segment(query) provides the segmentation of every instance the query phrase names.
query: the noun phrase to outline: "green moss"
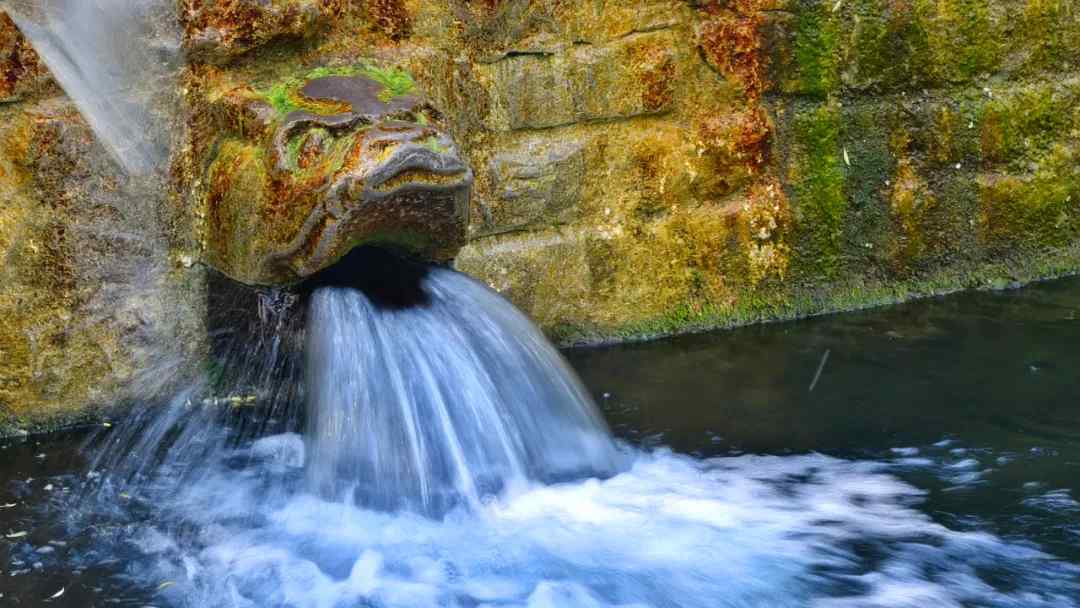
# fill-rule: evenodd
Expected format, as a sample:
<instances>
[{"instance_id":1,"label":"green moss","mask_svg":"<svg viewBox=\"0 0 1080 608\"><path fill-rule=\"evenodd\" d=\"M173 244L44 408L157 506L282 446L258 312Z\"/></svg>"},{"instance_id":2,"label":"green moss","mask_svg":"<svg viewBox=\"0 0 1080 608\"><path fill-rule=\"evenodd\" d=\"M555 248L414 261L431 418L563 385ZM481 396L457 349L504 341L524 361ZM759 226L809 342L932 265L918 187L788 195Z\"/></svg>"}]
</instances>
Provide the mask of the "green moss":
<instances>
[{"instance_id":1,"label":"green moss","mask_svg":"<svg viewBox=\"0 0 1080 608\"><path fill-rule=\"evenodd\" d=\"M853 0L847 12L849 22L853 23L852 36L845 45L850 65L854 67L851 85L857 88L872 88L888 90L916 86L927 78L923 68L927 64L928 42L927 31L919 25L910 7L886 0Z\"/></svg>"},{"instance_id":2,"label":"green moss","mask_svg":"<svg viewBox=\"0 0 1080 608\"><path fill-rule=\"evenodd\" d=\"M880 206L882 186L889 178L895 165L895 161L889 149L888 125L895 122L891 105L867 104L846 106L843 110L844 141L841 147L841 157L844 149L848 150L849 165L845 163L846 178L845 190L854 210L862 211L870 210Z\"/></svg>"},{"instance_id":3,"label":"green moss","mask_svg":"<svg viewBox=\"0 0 1080 608\"><path fill-rule=\"evenodd\" d=\"M302 135L300 136L295 136L288 141L286 149L287 149L287 157L286 161L288 165L294 167L298 166L301 149L306 138Z\"/></svg>"},{"instance_id":4,"label":"green moss","mask_svg":"<svg viewBox=\"0 0 1080 608\"><path fill-rule=\"evenodd\" d=\"M380 68L370 64L364 64L360 71L362 75L383 85L384 89L380 94L380 98L385 102L411 94L417 89L414 79L408 72L398 68Z\"/></svg>"},{"instance_id":5,"label":"green moss","mask_svg":"<svg viewBox=\"0 0 1080 608\"><path fill-rule=\"evenodd\" d=\"M1073 121L1070 113L1078 95L1059 91L1052 85L1042 85L1020 90L994 100L987 104L979 119L982 129L982 158L989 162L1020 161L1023 166L1040 155L1068 133Z\"/></svg>"},{"instance_id":6,"label":"green moss","mask_svg":"<svg viewBox=\"0 0 1080 608\"><path fill-rule=\"evenodd\" d=\"M438 154L445 154L449 152L450 148L442 144L437 137L431 136L419 143L420 145Z\"/></svg>"},{"instance_id":7,"label":"green moss","mask_svg":"<svg viewBox=\"0 0 1080 608\"><path fill-rule=\"evenodd\" d=\"M799 153L794 170L794 180L797 245L795 249L800 268L811 276L833 276L840 270L842 259L843 231L848 204L844 192L845 187L844 164L839 144L840 130L840 112L834 105L826 104L805 111L795 118L794 125Z\"/></svg>"},{"instance_id":8,"label":"green moss","mask_svg":"<svg viewBox=\"0 0 1080 608\"><path fill-rule=\"evenodd\" d=\"M1075 145L1057 144L1039 163L1035 171L1028 176L1006 175L990 176L984 180L982 194L984 236L991 247L1030 250L1063 245L1071 241L1080 231L1080 160Z\"/></svg>"},{"instance_id":9,"label":"green moss","mask_svg":"<svg viewBox=\"0 0 1080 608\"><path fill-rule=\"evenodd\" d=\"M263 94L266 99L279 115L285 116L300 109L300 105L295 102L292 97L294 90L299 86L290 81L276 84Z\"/></svg>"},{"instance_id":10,"label":"green moss","mask_svg":"<svg viewBox=\"0 0 1080 608\"><path fill-rule=\"evenodd\" d=\"M354 66L323 66L311 70L299 77L288 77L277 82L262 93L279 114L284 115L302 109L306 109L303 100L299 98L299 91L309 80L333 76L349 76L357 74L361 68Z\"/></svg>"},{"instance_id":11,"label":"green moss","mask_svg":"<svg viewBox=\"0 0 1080 608\"><path fill-rule=\"evenodd\" d=\"M304 80L308 81L320 78L335 76L352 76L361 71L361 68L356 66L323 66L311 70L304 75Z\"/></svg>"},{"instance_id":12,"label":"green moss","mask_svg":"<svg viewBox=\"0 0 1080 608\"><path fill-rule=\"evenodd\" d=\"M1026 0L1022 16L1017 20L1022 24L1018 31L1014 33L1015 38L1023 41L1028 50L1026 66L1031 72L1059 69L1076 62L1080 57L1080 21L1075 14L1076 8L1075 3L1058 0Z\"/></svg>"},{"instance_id":13,"label":"green moss","mask_svg":"<svg viewBox=\"0 0 1080 608\"><path fill-rule=\"evenodd\" d=\"M921 298L945 295L967 289L997 289L1004 285L1013 285L1075 274L1080 265L1080 243L1028 256L1004 256L994 261L961 265L942 269L901 281L884 281L857 277L825 286L796 286L789 289L747 293L731 304L680 304L664 314L637 322L618 325L588 325L564 323L545 328L546 333L559 344L564 346L645 340L673 335L735 327L764 322L787 321L841 312L846 312L894 304Z\"/></svg>"},{"instance_id":14,"label":"green moss","mask_svg":"<svg viewBox=\"0 0 1080 608\"><path fill-rule=\"evenodd\" d=\"M1004 55L1004 48L995 30L991 15L990 3L985 0L952 0L945 2L938 0L915 0L915 11L919 21L919 27L927 33L929 52L924 70L938 82L958 82L967 81L981 74L993 71L1000 63Z\"/></svg>"},{"instance_id":15,"label":"green moss","mask_svg":"<svg viewBox=\"0 0 1080 608\"><path fill-rule=\"evenodd\" d=\"M305 110L317 113L324 113L337 110L327 109L327 104L316 103L303 97L300 91L307 82L315 79L336 76L350 76L361 75L382 85L383 89L378 97L385 102L414 93L416 89L415 81L407 71L394 67L380 67L370 63L363 62L355 65L337 66L326 66L315 68L301 75L283 78L258 92L275 110L281 116L286 116L294 111Z\"/></svg>"},{"instance_id":16,"label":"green moss","mask_svg":"<svg viewBox=\"0 0 1080 608\"><path fill-rule=\"evenodd\" d=\"M794 55L798 72L798 89L801 93L817 96L824 96L836 90L839 85L839 73L838 28L828 2L815 1L800 10L797 17Z\"/></svg>"}]
</instances>

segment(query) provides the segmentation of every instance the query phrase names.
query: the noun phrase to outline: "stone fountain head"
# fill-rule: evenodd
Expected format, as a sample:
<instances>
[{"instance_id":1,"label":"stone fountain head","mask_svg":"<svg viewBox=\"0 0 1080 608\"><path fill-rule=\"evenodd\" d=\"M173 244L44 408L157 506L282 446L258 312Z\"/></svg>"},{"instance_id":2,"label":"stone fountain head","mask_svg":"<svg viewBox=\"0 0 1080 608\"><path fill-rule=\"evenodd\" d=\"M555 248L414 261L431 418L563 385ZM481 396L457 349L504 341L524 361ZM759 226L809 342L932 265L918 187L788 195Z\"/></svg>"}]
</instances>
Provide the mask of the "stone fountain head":
<instances>
[{"instance_id":1,"label":"stone fountain head","mask_svg":"<svg viewBox=\"0 0 1080 608\"><path fill-rule=\"evenodd\" d=\"M214 143L192 146L195 167L204 167L195 192L201 208L206 262L232 278L248 284L273 285L296 283L326 268L359 245L381 245L434 261L448 261L464 243L473 173L441 122L441 114L418 92L410 75L402 70L363 64L311 70L302 76L285 78L259 88L248 85L206 91L206 83L192 82L207 106L198 109L191 140Z\"/></svg>"}]
</instances>

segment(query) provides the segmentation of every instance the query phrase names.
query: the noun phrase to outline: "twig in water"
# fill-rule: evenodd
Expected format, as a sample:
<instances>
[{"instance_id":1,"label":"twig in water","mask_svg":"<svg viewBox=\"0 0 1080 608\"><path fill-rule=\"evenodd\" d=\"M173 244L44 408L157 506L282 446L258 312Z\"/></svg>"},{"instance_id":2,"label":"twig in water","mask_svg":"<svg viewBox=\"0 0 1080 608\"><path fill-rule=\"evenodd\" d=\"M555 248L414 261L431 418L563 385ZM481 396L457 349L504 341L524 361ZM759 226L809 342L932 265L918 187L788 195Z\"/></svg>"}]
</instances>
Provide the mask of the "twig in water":
<instances>
[{"instance_id":1,"label":"twig in water","mask_svg":"<svg viewBox=\"0 0 1080 608\"><path fill-rule=\"evenodd\" d=\"M831 352L831 349L827 349L824 354L822 358L812 381L809 387L809 392L812 392L816 386L819 380L827 362Z\"/></svg>"}]
</instances>

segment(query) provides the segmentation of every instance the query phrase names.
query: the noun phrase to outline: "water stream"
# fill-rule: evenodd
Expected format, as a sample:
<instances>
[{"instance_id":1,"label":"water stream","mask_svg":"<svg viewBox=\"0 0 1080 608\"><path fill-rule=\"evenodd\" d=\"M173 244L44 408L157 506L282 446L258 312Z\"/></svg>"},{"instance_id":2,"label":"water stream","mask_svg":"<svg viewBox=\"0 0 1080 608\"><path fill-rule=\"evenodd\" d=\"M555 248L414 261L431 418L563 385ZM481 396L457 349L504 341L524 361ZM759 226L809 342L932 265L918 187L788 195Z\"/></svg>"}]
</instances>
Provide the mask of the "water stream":
<instances>
[{"instance_id":1,"label":"water stream","mask_svg":"<svg viewBox=\"0 0 1080 608\"><path fill-rule=\"evenodd\" d=\"M476 511L486 499L531 482L614 474L619 462L614 443L590 398L556 351L525 317L494 293L465 276L440 267L423 278L425 302L405 308L380 305L359 290L346 287L322 287L313 294L308 320L307 350L308 399L307 466L309 476L321 495L365 506L439 514L460 505Z\"/></svg>"},{"instance_id":2,"label":"water stream","mask_svg":"<svg viewBox=\"0 0 1080 608\"><path fill-rule=\"evenodd\" d=\"M1007 294L980 294L868 313L641 345L570 352L617 434L609 441L587 397L556 355L506 302L465 277L440 269L422 276L418 295L403 308L376 290L324 285L312 293L305 332L274 320L296 302L264 303L271 330L234 351L252 369L233 378L248 386L272 377L309 378L290 386L266 384L259 401L279 405L249 411L242 398L226 406L191 393L104 431L88 467L64 442L10 447L0 520L0 593L14 605L32 605L65 589L50 605L407 607L432 606L925 607L1067 607L1080 605L1076 467L1080 459L1080 419L1075 404L1080 283L1073 281ZM826 349L833 352L813 391L808 390ZM290 341L305 345L306 360L286 357Z\"/></svg>"}]
</instances>

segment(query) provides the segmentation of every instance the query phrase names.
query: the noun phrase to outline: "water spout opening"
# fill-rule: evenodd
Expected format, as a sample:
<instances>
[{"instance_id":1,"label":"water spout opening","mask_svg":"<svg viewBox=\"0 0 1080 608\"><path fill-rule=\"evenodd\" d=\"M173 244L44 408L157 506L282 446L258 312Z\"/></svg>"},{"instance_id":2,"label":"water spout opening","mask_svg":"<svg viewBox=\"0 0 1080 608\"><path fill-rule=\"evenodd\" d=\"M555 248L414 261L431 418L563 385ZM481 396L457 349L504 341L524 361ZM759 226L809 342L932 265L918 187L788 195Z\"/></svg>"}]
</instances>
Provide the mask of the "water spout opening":
<instances>
[{"instance_id":1,"label":"water spout opening","mask_svg":"<svg viewBox=\"0 0 1080 608\"><path fill-rule=\"evenodd\" d=\"M315 275L303 284L302 291L305 297L318 289L328 287L351 288L359 291L377 308L395 310L428 306L431 302L430 294L423 289L424 281L431 273L431 266L418 261L396 251L373 246L361 246L352 250L336 263Z\"/></svg>"}]
</instances>

